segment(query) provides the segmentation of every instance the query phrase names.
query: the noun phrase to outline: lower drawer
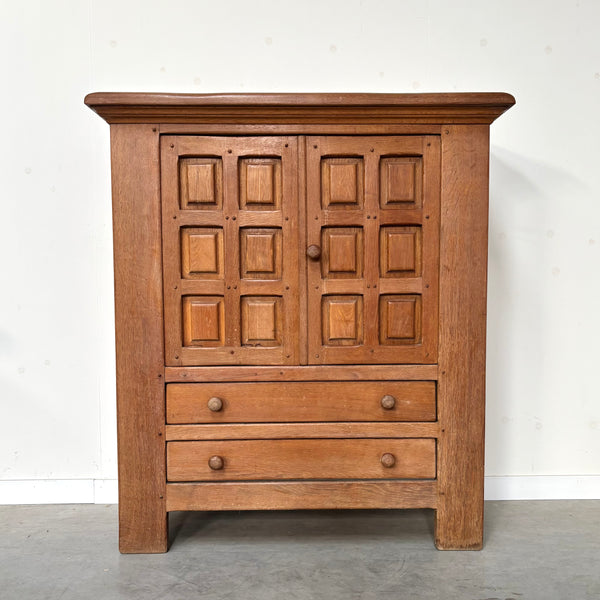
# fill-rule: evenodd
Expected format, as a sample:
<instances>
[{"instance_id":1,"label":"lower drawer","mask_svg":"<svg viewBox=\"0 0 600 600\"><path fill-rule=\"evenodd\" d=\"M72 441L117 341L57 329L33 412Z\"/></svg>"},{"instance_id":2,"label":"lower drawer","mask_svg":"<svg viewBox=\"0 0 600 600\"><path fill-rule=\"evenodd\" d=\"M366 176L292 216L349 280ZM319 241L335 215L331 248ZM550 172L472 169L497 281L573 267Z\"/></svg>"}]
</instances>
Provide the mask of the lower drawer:
<instances>
[{"instance_id":1,"label":"lower drawer","mask_svg":"<svg viewBox=\"0 0 600 600\"><path fill-rule=\"evenodd\" d=\"M436 445L434 439L303 439L167 442L167 479L172 482L193 481L326 479L434 479L436 472Z\"/></svg>"}]
</instances>

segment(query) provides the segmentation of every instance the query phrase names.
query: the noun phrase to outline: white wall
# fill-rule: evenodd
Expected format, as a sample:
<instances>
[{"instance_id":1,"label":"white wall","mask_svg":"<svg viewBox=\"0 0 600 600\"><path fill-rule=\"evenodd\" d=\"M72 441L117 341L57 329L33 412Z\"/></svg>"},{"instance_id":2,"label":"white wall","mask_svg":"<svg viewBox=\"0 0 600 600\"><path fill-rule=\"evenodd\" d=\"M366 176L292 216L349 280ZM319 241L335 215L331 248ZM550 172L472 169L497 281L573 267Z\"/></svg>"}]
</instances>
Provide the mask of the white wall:
<instances>
[{"instance_id":1,"label":"white wall","mask_svg":"<svg viewBox=\"0 0 600 600\"><path fill-rule=\"evenodd\" d=\"M0 441L0 501L102 501L114 498L116 467L111 241L108 126L82 104L89 91L179 91L192 92L343 91L382 92L445 91L507 91L516 95L518 105L492 125L488 369L487 468L489 497L600 497L600 402L596 380L600 333L600 47L597 30L600 2L555 0L425 1L341 0L222 2L183 0L27 0L0 3L0 48L4 64L0 102L3 118L0 193L0 254L2 258L0 306L0 405L3 413Z\"/></svg>"}]
</instances>

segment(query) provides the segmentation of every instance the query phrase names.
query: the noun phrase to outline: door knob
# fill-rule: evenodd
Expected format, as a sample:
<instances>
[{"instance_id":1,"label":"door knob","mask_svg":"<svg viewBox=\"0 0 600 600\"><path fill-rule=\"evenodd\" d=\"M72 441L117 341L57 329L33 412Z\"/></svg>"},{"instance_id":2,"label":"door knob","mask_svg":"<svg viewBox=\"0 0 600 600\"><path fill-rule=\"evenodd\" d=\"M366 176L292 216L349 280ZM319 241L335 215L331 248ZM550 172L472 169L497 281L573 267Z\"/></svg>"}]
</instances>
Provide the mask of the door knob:
<instances>
[{"instance_id":1,"label":"door knob","mask_svg":"<svg viewBox=\"0 0 600 600\"><path fill-rule=\"evenodd\" d=\"M381 398L381 407L387 410L390 410L394 408L396 401L395 397L391 395L387 394Z\"/></svg>"},{"instance_id":2,"label":"door knob","mask_svg":"<svg viewBox=\"0 0 600 600\"><path fill-rule=\"evenodd\" d=\"M224 461L222 457L217 455L216 455L209 458L208 464L211 470L219 470L223 469L224 465Z\"/></svg>"},{"instance_id":3,"label":"door knob","mask_svg":"<svg viewBox=\"0 0 600 600\"><path fill-rule=\"evenodd\" d=\"M381 457L381 463L384 467L389 468L393 467L395 464L396 460L394 455L390 453L384 453Z\"/></svg>"},{"instance_id":4,"label":"door knob","mask_svg":"<svg viewBox=\"0 0 600 600\"><path fill-rule=\"evenodd\" d=\"M220 397L212 397L208 400L207 405L210 411L216 412L221 411L223 407L223 403Z\"/></svg>"},{"instance_id":5,"label":"door knob","mask_svg":"<svg viewBox=\"0 0 600 600\"><path fill-rule=\"evenodd\" d=\"M307 251L307 256L312 259L315 260L319 259L321 255L321 248L317 245L312 245L308 246Z\"/></svg>"}]
</instances>

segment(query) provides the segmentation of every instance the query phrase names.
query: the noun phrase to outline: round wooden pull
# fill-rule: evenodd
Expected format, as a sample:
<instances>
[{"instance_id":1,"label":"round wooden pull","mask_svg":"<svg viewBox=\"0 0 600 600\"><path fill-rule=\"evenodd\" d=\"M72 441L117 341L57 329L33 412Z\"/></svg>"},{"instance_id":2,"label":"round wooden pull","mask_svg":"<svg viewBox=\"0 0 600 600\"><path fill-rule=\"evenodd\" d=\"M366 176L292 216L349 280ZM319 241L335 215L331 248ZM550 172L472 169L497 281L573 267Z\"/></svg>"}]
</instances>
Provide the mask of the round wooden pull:
<instances>
[{"instance_id":1,"label":"round wooden pull","mask_svg":"<svg viewBox=\"0 0 600 600\"><path fill-rule=\"evenodd\" d=\"M210 456L208 463L209 467L213 470L219 470L223 469L224 465L224 461L222 457L216 455L211 457Z\"/></svg>"},{"instance_id":2,"label":"round wooden pull","mask_svg":"<svg viewBox=\"0 0 600 600\"><path fill-rule=\"evenodd\" d=\"M389 468L393 467L395 464L396 460L393 454L389 453L384 453L381 458L381 463L384 467Z\"/></svg>"},{"instance_id":3,"label":"round wooden pull","mask_svg":"<svg viewBox=\"0 0 600 600\"><path fill-rule=\"evenodd\" d=\"M223 407L223 402L221 398L217 397L212 397L208 400L207 405L208 407L211 411L216 412L221 411Z\"/></svg>"},{"instance_id":4,"label":"round wooden pull","mask_svg":"<svg viewBox=\"0 0 600 600\"><path fill-rule=\"evenodd\" d=\"M314 245L310 245L307 249L307 256L312 259L315 260L319 259L321 255L321 248L317 245L312 244Z\"/></svg>"},{"instance_id":5,"label":"round wooden pull","mask_svg":"<svg viewBox=\"0 0 600 600\"><path fill-rule=\"evenodd\" d=\"M396 400L394 396L390 395L384 395L381 399L381 407L387 410L393 409L395 406Z\"/></svg>"}]
</instances>

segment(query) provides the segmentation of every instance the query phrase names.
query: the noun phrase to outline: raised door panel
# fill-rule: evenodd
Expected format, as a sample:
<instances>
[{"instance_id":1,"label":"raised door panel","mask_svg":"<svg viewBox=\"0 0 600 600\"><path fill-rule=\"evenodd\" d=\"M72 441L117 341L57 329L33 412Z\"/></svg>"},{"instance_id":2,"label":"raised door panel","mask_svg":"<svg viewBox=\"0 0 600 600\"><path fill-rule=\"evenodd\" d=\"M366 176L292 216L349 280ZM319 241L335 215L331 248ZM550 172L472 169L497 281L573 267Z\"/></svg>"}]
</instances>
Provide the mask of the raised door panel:
<instances>
[{"instance_id":1,"label":"raised door panel","mask_svg":"<svg viewBox=\"0 0 600 600\"><path fill-rule=\"evenodd\" d=\"M380 363L435 363L437 358L439 212L440 192L440 144L437 136L383 137L358 136L354 137L325 136L307 138L307 245L320 245L321 255L308 261L308 360L309 364Z\"/></svg>"},{"instance_id":2,"label":"raised door panel","mask_svg":"<svg viewBox=\"0 0 600 600\"><path fill-rule=\"evenodd\" d=\"M298 263L298 142L296 137L228 138L221 137L165 136L161 142L161 171L163 214L163 256L165 311L165 352L167 365L210 365L295 364L298 360L298 285L300 277Z\"/></svg>"}]
</instances>

